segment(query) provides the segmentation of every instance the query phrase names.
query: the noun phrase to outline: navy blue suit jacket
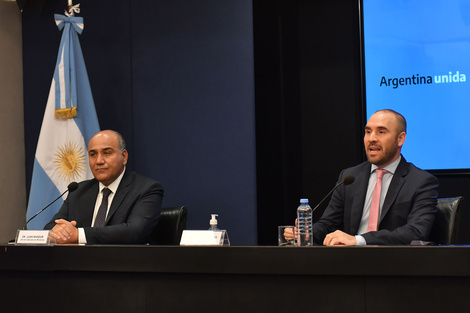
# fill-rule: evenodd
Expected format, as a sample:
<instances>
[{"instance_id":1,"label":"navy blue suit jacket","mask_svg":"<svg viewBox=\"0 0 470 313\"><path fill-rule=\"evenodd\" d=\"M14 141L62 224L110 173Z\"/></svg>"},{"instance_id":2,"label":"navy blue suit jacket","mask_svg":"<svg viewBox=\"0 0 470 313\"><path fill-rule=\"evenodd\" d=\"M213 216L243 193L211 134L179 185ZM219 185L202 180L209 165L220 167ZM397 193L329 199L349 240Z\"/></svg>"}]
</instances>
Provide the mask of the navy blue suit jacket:
<instances>
[{"instance_id":1,"label":"navy blue suit jacket","mask_svg":"<svg viewBox=\"0 0 470 313\"><path fill-rule=\"evenodd\" d=\"M99 190L99 183L96 179L80 182L77 190L69 194L61 208L44 228L51 229L56 225L54 221L60 219L77 222L77 228L84 228L85 233L88 244L143 244L151 242L151 236L157 226L161 211L161 204L164 191L160 183L152 179L140 175L134 172L126 170L111 204L104 227L91 227L94 209Z\"/></svg>"},{"instance_id":2,"label":"navy blue suit jacket","mask_svg":"<svg viewBox=\"0 0 470 313\"><path fill-rule=\"evenodd\" d=\"M403 156L391 181L383 206L377 231L362 234L368 245L408 245L414 240L427 240L435 218L439 182L436 177L427 172L422 170L407 162ZM340 174L338 182L342 181L345 176L354 175L355 181L351 184L346 186L342 185L335 191L321 219L313 225L315 243L322 244L326 235L336 230L340 230L352 235L357 235L362 214L370 175L371 165L368 161L344 170Z\"/></svg>"}]
</instances>

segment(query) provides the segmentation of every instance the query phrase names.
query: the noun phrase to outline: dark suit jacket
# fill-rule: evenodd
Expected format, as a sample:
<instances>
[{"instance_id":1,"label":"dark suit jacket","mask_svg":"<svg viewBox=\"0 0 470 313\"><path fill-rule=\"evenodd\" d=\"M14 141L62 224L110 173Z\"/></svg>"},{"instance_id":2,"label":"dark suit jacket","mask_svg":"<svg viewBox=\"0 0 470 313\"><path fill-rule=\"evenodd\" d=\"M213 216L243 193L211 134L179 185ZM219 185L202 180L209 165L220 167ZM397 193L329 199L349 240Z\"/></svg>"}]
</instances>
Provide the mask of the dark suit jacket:
<instances>
[{"instance_id":1,"label":"dark suit jacket","mask_svg":"<svg viewBox=\"0 0 470 313\"><path fill-rule=\"evenodd\" d=\"M54 221L58 219L64 219L70 221L77 221L77 228L84 228L87 243L92 244L142 244L149 243L153 232L157 226L161 211L161 205L163 194L162 185L158 182L130 171L126 170L111 204L104 227L91 227L92 219L99 188L99 183L96 179L80 182L77 190L69 194L61 208L54 216L52 220L46 225L44 229L51 229L56 225Z\"/></svg>"},{"instance_id":2,"label":"dark suit jacket","mask_svg":"<svg viewBox=\"0 0 470 313\"><path fill-rule=\"evenodd\" d=\"M403 156L391 181L383 206L377 231L362 234L368 245L408 245L414 240L427 240L435 218L437 199L438 180L431 174L416 167L411 163L407 163ZM341 186L334 192L329 204L320 220L313 226L315 243L322 244L326 235L336 230L341 230L351 235L357 235L357 233L362 215L371 167L370 162L365 162L357 166L343 170L340 175L338 183L347 175L353 175L356 179L351 185Z\"/></svg>"}]
</instances>

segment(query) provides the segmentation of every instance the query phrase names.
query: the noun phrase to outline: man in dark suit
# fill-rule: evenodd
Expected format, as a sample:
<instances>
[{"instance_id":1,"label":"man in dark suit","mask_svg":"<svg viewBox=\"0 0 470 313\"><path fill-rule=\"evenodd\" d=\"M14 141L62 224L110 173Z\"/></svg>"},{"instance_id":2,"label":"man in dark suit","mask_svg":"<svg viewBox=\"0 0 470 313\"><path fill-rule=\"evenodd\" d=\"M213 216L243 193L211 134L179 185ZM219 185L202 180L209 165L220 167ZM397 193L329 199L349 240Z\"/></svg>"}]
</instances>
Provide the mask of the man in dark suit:
<instances>
[{"instance_id":1,"label":"man in dark suit","mask_svg":"<svg viewBox=\"0 0 470 313\"><path fill-rule=\"evenodd\" d=\"M163 189L160 183L149 178L137 174L126 169L128 155L123 138L119 133L109 130L105 130L94 135L88 145L89 162L91 170L95 178L80 183L78 189L69 195L60 210L45 227L45 229L52 229L52 234L60 244L71 243L106 244L143 244L151 242L151 236L158 222L161 210L161 205L163 194Z\"/></svg>"},{"instance_id":2,"label":"man in dark suit","mask_svg":"<svg viewBox=\"0 0 470 313\"><path fill-rule=\"evenodd\" d=\"M327 245L408 245L414 240L427 240L434 222L436 210L438 181L433 175L416 167L412 164L407 162L401 154L401 149L406 139L406 122L403 116L392 110L380 110L373 114L365 127L364 144L368 161L354 167L343 170L340 175L339 182L347 175L352 175L356 178L353 184L340 186L334 193L321 219L313 225L315 243ZM381 188L376 199L378 211L374 214L373 195L377 180L382 180Z\"/></svg>"}]
</instances>

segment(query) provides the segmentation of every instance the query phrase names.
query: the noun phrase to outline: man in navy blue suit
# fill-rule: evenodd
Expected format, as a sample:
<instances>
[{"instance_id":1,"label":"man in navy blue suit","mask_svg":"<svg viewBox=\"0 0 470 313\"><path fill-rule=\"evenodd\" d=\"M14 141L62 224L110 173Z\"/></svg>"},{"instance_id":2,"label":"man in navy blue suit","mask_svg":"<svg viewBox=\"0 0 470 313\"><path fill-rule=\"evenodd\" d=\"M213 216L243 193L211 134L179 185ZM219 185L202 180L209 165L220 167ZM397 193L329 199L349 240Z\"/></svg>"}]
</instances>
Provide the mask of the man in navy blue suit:
<instances>
[{"instance_id":1,"label":"man in navy blue suit","mask_svg":"<svg viewBox=\"0 0 470 313\"><path fill-rule=\"evenodd\" d=\"M94 135L88 144L89 165L95 178L81 183L76 191L70 193L59 211L45 227L45 229L52 229L52 234L60 244L71 243L106 244L143 244L151 242L151 236L157 226L161 210L163 191L162 185L156 181L133 172L126 169L128 155L123 137L115 131L105 130Z\"/></svg>"},{"instance_id":2,"label":"man in navy blue suit","mask_svg":"<svg viewBox=\"0 0 470 313\"><path fill-rule=\"evenodd\" d=\"M437 199L438 180L432 175L407 162L401 154L401 149L406 139L406 120L402 115L392 110L380 110L373 114L365 127L364 144L368 161L342 171L339 177L339 183L345 176L352 175L356 178L354 183L347 186L343 185L336 189L320 220L313 225L315 243L331 246L336 245L408 245L414 240L427 240L435 218ZM373 190L377 180L377 172L385 169L380 197L378 219L375 231L369 228L369 215L371 208Z\"/></svg>"}]
</instances>

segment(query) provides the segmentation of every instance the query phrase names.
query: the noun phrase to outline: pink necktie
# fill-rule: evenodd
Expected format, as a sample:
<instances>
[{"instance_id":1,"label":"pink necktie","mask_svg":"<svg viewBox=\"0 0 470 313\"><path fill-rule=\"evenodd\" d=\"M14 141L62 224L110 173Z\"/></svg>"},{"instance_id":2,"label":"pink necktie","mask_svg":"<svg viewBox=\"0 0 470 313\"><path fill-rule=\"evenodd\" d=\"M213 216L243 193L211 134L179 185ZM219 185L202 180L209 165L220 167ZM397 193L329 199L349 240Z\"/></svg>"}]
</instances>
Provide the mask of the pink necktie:
<instances>
[{"instance_id":1,"label":"pink necktie","mask_svg":"<svg viewBox=\"0 0 470 313\"><path fill-rule=\"evenodd\" d=\"M373 193L370 207L369 220L367 231L368 232L377 230L379 217L380 198L382 186L382 179L384 174L388 172L387 170L380 169L376 169L377 176L377 180Z\"/></svg>"}]
</instances>

